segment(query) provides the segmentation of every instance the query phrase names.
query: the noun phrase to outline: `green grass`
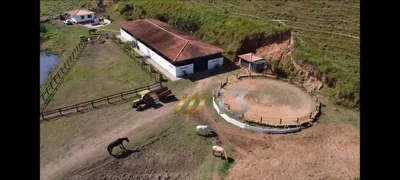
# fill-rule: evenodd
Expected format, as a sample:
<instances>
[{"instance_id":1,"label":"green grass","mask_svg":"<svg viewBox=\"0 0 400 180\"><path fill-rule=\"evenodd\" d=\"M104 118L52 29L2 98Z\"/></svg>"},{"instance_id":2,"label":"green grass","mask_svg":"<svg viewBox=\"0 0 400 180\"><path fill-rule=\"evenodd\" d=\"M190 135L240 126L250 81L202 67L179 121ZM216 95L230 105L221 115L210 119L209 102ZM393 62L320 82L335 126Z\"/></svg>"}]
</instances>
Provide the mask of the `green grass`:
<instances>
[{"instance_id":1,"label":"green grass","mask_svg":"<svg viewBox=\"0 0 400 180\"><path fill-rule=\"evenodd\" d=\"M232 163L225 161L225 163L224 161L219 169L219 171L218 171L220 176L224 177L229 174L229 170L232 166Z\"/></svg>"},{"instance_id":2,"label":"green grass","mask_svg":"<svg viewBox=\"0 0 400 180\"><path fill-rule=\"evenodd\" d=\"M266 35L271 35L286 31L291 28L273 26L275 25L268 24L231 16L215 12L210 9L206 9L183 2L175 1L166 1L158 0L150 1L139 0L135 1L126 1L118 3L114 6L114 10L118 11L120 14L125 16L124 14L130 6L142 7L143 11L135 11L135 13L142 13L140 14L133 14L133 18L139 16L146 17L153 17L161 12L164 13L171 24L176 24L189 31L196 36L206 41L224 48L226 57L232 58L240 45L240 41L250 34L255 34L262 33ZM183 21L187 24L182 24Z\"/></svg>"},{"instance_id":3,"label":"green grass","mask_svg":"<svg viewBox=\"0 0 400 180\"><path fill-rule=\"evenodd\" d=\"M359 36L359 1L348 2L316 1L260 1L255 0L247 1L230 0L170 1L154 0L148 1L138 0L118 3L114 8L124 16L130 16L123 13L129 5L135 5L139 10L132 14L132 18L145 17L151 17L162 14L166 16L170 24L181 27L202 39L224 48L228 57L232 58L238 48L240 40L245 36L262 32L273 34L292 28L295 41L293 56L296 61L300 60L314 66L317 74L325 74L328 81L336 81L335 88L325 88L322 93L336 104L352 108L359 106L360 65ZM194 31L175 21L190 21L197 23L200 27L194 26Z\"/></svg>"},{"instance_id":4,"label":"green grass","mask_svg":"<svg viewBox=\"0 0 400 180\"><path fill-rule=\"evenodd\" d=\"M64 1L46 0L40 0L40 16L45 16L54 15L65 12L69 10L77 9L78 8L82 8L95 7L94 1L82 0L72 0Z\"/></svg>"},{"instance_id":5,"label":"green grass","mask_svg":"<svg viewBox=\"0 0 400 180\"><path fill-rule=\"evenodd\" d=\"M147 86L156 82L132 59L113 42L111 40L107 40L104 44L88 45L81 55L79 59L72 69L65 77L65 79L48 106L47 109L51 109L71 105L77 103L86 101L129 90L140 87Z\"/></svg>"},{"instance_id":6,"label":"green grass","mask_svg":"<svg viewBox=\"0 0 400 180\"><path fill-rule=\"evenodd\" d=\"M79 35L88 35L88 30L84 27L76 25L70 26L65 25L60 21L52 21L54 22L41 23L48 31L39 35L43 40L41 46L45 51L59 56L59 62L52 71L49 76L41 87L41 92L45 88L55 74L57 70L62 66L65 61L79 43Z\"/></svg>"}]
</instances>

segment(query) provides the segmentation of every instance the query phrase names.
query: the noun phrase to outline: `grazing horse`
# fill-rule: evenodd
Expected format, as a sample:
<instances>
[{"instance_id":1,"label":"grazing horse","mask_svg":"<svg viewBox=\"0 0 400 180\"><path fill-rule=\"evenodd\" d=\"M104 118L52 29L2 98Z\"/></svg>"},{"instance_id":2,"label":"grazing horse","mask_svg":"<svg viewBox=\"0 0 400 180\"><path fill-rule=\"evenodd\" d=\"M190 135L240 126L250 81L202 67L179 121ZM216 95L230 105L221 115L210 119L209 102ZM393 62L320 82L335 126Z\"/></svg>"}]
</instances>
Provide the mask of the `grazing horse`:
<instances>
[{"instance_id":1,"label":"grazing horse","mask_svg":"<svg viewBox=\"0 0 400 180\"><path fill-rule=\"evenodd\" d=\"M124 138L119 138L108 145L107 149L110 155L112 154L112 149L117 146L118 146L122 149L126 149L125 148L123 145L123 141L125 141L129 142L128 138L126 137Z\"/></svg>"},{"instance_id":2,"label":"grazing horse","mask_svg":"<svg viewBox=\"0 0 400 180\"><path fill-rule=\"evenodd\" d=\"M211 133L212 133L211 130L211 128L207 125L198 125L196 128L196 133L200 135L200 134L203 135L207 135Z\"/></svg>"},{"instance_id":3,"label":"grazing horse","mask_svg":"<svg viewBox=\"0 0 400 180\"><path fill-rule=\"evenodd\" d=\"M226 160L228 160L227 156L224 149L222 147L215 145L213 146L212 147L212 153L215 157L215 152L219 153L220 155L221 158L223 154L224 155Z\"/></svg>"}]
</instances>

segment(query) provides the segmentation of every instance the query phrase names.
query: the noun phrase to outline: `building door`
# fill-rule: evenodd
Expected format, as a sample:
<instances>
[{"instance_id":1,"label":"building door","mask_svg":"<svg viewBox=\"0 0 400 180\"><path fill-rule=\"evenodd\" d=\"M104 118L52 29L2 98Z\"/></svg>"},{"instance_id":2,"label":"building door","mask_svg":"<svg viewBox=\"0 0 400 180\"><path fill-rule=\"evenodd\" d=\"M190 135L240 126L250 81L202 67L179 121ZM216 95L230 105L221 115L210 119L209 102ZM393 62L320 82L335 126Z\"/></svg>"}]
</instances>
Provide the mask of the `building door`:
<instances>
[{"instance_id":1,"label":"building door","mask_svg":"<svg viewBox=\"0 0 400 180\"><path fill-rule=\"evenodd\" d=\"M203 71L208 70L208 61L205 59L200 59L196 60L193 64L194 64L194 72L199 72Z\"/></svg>"}]
</instances>

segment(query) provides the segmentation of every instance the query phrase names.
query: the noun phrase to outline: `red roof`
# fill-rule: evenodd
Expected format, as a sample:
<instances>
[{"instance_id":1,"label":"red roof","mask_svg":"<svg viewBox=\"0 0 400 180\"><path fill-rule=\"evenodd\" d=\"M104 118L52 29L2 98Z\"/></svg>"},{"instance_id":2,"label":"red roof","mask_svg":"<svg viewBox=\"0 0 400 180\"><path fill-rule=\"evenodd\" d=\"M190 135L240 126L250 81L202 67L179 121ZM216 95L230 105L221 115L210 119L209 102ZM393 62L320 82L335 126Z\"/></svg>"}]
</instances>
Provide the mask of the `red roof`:
<instances>
[{"instance_id":1,"label":"red roof","mask_svg":"<svg viewBox=\"0 0 400 180\"><path fill-rule=\"evenodd\" d=\"M248 54L244 54L237 56L240 58L249 62L254 62L259 60L263 60L263 58L256 55L252 53L246 53Z\"/></svg>"},{"instance_id":2,"label":"red roof","mask_svg":"<svg viewBox=\"0 0 400 180\"><path fill-rule=\"evenodd\" d=\"M81 15L92 14L95 12L84 9L76 9L74 10L68 11L65 13L72 15L70 16Z\"/></svg>"},{"instance_id":3,"label":"red roof","mask_svg":"<svg viewBox=\"0 0 400 180\"><path fill-rule=\"evenodd\" d=\"M153 49L159 52L172 61L182 61L190 59L224 52L223 49L203 41L185 32L175 29L171 26L161 21L153 19L139 19L141 20L130 21L122 24L121 28L132 35L136 38L145 43Z\"/></svg>"}]
</instances>

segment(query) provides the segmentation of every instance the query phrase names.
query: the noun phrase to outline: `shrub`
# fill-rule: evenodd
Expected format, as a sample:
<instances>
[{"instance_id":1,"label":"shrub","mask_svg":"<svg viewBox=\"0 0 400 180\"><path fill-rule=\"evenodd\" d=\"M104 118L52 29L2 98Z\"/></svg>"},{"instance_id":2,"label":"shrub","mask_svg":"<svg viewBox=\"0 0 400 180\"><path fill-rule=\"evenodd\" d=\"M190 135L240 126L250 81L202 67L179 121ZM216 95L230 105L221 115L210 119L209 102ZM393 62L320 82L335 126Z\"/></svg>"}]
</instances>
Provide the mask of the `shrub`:
<instances>
[{"instance_id":1,"label":"shrub","mask_svg":"<svg viewBox=\"0 0 400 180\"><path fill-rule=\"evenodd\" d=\"M168 22L168 15L165 13L157 13L153 15L152 18L155 19L165 22Z\"/></svg>"}]
</instances>

